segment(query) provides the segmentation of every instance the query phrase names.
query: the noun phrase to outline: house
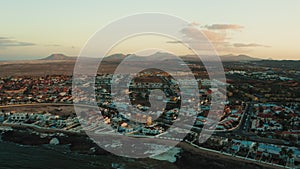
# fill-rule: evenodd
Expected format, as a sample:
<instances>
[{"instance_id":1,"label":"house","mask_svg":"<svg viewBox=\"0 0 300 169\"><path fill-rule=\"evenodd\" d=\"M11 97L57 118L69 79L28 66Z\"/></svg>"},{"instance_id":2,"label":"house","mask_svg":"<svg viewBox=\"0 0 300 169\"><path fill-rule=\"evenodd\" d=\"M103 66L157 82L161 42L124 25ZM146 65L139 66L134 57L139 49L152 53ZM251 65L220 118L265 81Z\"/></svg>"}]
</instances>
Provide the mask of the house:
<instances>
[{"instance_id":1,"label":"house","mask_svg":"<svg viewBox=\"0 0 300 169\"><path fill-rule=\"evenodd\" d=\"M142 133L148 135L148 134L151 135L155 135L160 134L160 131L155 129L151 130L153 129L143 128L142 129Z\"/></svg>"},{"instance_id":2,"label":"house","mask_svg":"<svg viewBox=\"0 0 300 169\"><path fill-rule=\"evenodd\" d=\"M29 118L28 115L29 114L21 113L15 113L11 115L11 117L10 115L8 119L11 121L19 121L19 122L27 120Z\"/></svg>"}]
</instances>

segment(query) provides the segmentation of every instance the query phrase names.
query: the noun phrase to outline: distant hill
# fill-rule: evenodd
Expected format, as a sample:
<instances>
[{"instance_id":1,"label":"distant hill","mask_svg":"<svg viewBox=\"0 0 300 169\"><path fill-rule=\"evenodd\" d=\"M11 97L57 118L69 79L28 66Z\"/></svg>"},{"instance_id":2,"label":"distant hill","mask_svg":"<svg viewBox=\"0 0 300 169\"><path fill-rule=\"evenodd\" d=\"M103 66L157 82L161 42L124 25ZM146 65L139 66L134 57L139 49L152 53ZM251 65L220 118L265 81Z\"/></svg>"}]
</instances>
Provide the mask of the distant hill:
<instances>
[{"instance_id":1,"label":"distant hill","mask_svg":"<svg viewBox=\"0 0 300 169\"><path fill-rule=\"evenodd\" d=\"M263 59L256 58L246 55L236 55L230 54L228 55L223 55L219 56L222 62L238 62L243 61L241 62L246 61L259 61ZM197 56L193 55L184 55L186 56L181 56L181 58L187 61L194 61L199 60Z\"/></svg>"},{"instance_id":2,"label":"distant hill","mask_svg":"<svg viewBox=\"0 0 300 169\"><path fill-rule=\"evenodd\" d=\"M63 54L53 54L45 58L41 59L42 60L75 60L76 58L77 57L73 57L67 56Z\"/></svg>"},{"instance_id":3,"label":"distant hill","mask_svg":"<svg viewBox=\"0 0 300 169\"><path fill-rule=\"evenodd\" d=\"M125 59L127 55L121 54L114 54L107 57L105 57L104 56L103 61L120 61L124 59L124 57Z\"/></svg>"},{"instance_id":4,"label":"distant hill","mask_svg":"<svg viewBox=\"0 0 300 169\"><path fill-rule=\"evenodd\" d=\"M259 61L263 59L256 58L246 55L235 55L229 54L231 55L224 55L220 56L221 61L224 62L230 62L249 61ZM63 54L53 54L40 60L56 61L63 60L76 60L76 57L73 57L67 56ZM104 58L103 61L110 62L120 62L129 55L121 54L114 54ZM172 60L172 59L174 56L167 53L158 52L152 55L152 59L156 57L165 59L166 60ZM186 55L182 56L178 56L181 58L186 61L199 61L199 59L197 56L193 55ZM144 56L131 55L137 60L141 60L139 58Z\"/></svg>"},{"instance_id":5,"label":"distant hill","mask_svg":"<svg viewBox=\"0 0 300 169\"><path fill-rule=\"evenodd\" d=\"M248 61L259 61L263 59L256 58L246 55L235 55L229 54L231 55L224 55L220 56L221 61L224 62L231 62ZM158 52L152 55L152 59L156 57L161 59L162 58L165 60L172 60L173 56L174 57L176 56L166 53ZM120 61L124 59L127 55L121 54L115 54L104 58L105 61ZM178 56L181 58L186 61L199 61L199 60L198 56L194 55L186 55L182 56ZM137 59L138 61L141 56L131 55Z\"/></svg>"},{"instance_id":6,"label":"distant hill","mask_svg":"<svg viewBox=\"0 0 300 169\"><path fill-rule=\"evenodd\" d=\"M235 55L229 54L231 55L226 55L220 56L220 57L223 62L236 61L236 62L241 61L258 61L263 59L256 58L246 55Z\"/></svg>"}]
</instances>

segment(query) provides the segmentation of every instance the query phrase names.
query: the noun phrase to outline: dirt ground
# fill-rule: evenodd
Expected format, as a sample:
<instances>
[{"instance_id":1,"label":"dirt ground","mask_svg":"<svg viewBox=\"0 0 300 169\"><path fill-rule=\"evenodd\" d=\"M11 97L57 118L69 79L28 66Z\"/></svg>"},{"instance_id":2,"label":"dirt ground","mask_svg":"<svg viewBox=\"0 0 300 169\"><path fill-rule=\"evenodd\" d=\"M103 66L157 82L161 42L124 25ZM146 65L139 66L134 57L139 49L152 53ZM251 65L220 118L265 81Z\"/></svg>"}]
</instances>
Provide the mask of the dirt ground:
<instances>
[{"instance_id":1,"label":"dirt ground","mask_svg":"<svg viewBox=\"0 0 300 169\"><path fill-rule=\"evenodd\" d=\"M52 114L59 115L67 115L71 114L75 112L73 105L52 105L38 104L40 105L25 105L21 106L15 105L17 106L11 106L7 107L3 106L0 107L0 111L9 112L16 112L33 113L44 113L48 112Z\"/></svg>"},{"instance_id":2,"label":"dirt ground","mask_svg":"<svg viewBox=\"0 0 300 169\"><path fill-rule=\"evenodd\" d=\"M73 60L65 60L43 61L35 60L33 61L20 61L4 62L0 62L0 77L15 76L36 76L55 75L72 75L74 70L75 62L77 61ZM112 63L104 63L99 66L98 72L101 73L113 73L118 64ZM88 67L90 66L85 66Z\"/></svg>"}]
</instances>

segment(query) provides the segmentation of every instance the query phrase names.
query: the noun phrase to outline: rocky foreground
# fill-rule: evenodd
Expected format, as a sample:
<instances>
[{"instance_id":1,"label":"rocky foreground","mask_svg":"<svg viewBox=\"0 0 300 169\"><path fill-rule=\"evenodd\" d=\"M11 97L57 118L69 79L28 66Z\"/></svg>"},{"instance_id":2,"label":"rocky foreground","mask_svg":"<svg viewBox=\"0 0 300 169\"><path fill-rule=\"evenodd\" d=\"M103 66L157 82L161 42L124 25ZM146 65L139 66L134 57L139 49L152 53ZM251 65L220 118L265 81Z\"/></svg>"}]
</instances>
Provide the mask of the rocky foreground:
<instances>
[{"instance_id":1,"label":"rocky foreground","mask_svg":"<svg viewBox=\"0 0 300 169\"><path fill-rule=\"evenodd\" d=\"M39 145L52 144L68 145L70 150L77 153L101 156L115 156L116 159L121 158L114 155L99 147L84 134L60 133L38 133L32 129L20 128L15 127L13 130L5 131L2 132L2 141L12 142L24 145L31 145L35 146ZM223 156L199 150L186 143L182 142L177 146L183 150L177 155L177 162L171 163L166 161L162 161L158 162L161 165L165 166L169 168L177 168L190 169L201 168L212 169L216 168L220 169L224 168L225 169L230 168L235 169L239 168L252 169L268 168L267 166L263 166L247 162L234 159L234 157L223 157ZM139 161L153 161L153 163L157 163L158 160L148 159L136 159ZM128 159L129 161L133 159Z\"/></svg>"}]
</instances>

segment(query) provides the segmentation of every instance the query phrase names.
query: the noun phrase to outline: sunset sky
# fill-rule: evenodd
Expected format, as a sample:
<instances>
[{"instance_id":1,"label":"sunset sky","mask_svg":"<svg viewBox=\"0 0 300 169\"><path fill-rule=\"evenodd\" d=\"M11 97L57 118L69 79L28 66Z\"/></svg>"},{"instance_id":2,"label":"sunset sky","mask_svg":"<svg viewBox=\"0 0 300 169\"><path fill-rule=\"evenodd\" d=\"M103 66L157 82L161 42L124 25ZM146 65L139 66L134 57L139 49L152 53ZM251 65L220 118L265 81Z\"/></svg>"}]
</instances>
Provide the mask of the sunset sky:
<instances>
[{"instance_id":1,"label":"sunset sky","mask_svg":"<svg viewBox=\"0 0 300 169\"><path fill-rule=\"evenodd\" d=\"M217 0L193 1L153 0L149 1L131 0L121 1L111 0L107 1L93 0L86 1L82 0L75 1L67 0L53 1L55 0L29 0L25 1L11 0L0 0L0 16L1 20L0 35L0 60L33 59L41 58L49 55L52 53L62 53L73 56L77 56L86 42L98 29L119 18L133 14L147 12L160 12L177 16L186 20L197 27L202 30L215 46L216 50L221 54L246 54L255 57L262 58L287 59L300 60L300 0L275 0L271 1L251 0L246 1L234 0L229 0L223 1ZM129 46L140 45L138 38L128 41L128 45L120 45L115 52L120 53L130 53ZM176 44L166 39L160 42L163 45L176 48ZM178 54L189 54L184 50L180 50Z\"/></svg>"}]
</instances>

